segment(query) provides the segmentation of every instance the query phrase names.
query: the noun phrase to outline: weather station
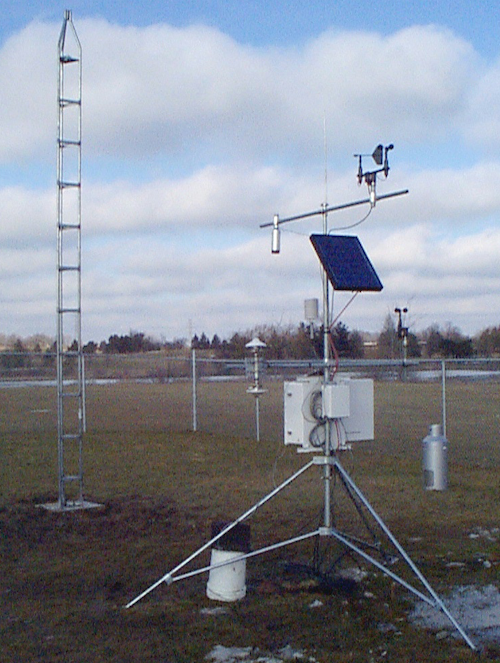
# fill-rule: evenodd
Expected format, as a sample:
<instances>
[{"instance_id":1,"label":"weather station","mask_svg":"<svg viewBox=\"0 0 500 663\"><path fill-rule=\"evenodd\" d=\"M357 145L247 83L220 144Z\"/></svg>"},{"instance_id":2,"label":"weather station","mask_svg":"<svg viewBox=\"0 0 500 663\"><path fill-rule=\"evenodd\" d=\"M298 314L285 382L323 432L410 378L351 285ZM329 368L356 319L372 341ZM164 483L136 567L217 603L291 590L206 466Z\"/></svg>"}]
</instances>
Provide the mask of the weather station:
<instances>
[{"instance_id":1,"label":"weather station","mask_svg":"<svg viewBox=\"0 0 500 663\"><path fill-rule=\"evenodd\" d=\"M271 250L274 255L281 251L281 228L285 224L319 216L322 220L322 233L310 235L310 241L321 264L323 304L322 316L323 358L320 374L307 375L284 383L284 445L295 446L299 453L310 455L310 459L293 474L233 522L221 528L209 541L127 604L128 609L162 584L170 584L206 572L211 573L229 565L236 576L248 558L304 541L335 541L346 552L338 557L338 562L346 555L355 555L370 564L434 609L443 612L471 649L476 647L353 480L340 461L343 452L359 442L374 440L374 385L372 379L351 377L339 371L339 357L332 339L333 325L354 298L361 292L380 292L383 286L358 237L331 233L328 226L328 215L333 212L367 204L370 210L361 220L338 230L346 230L362 224L379 201L406 195L408 190L377 195L377 176L382 174L387 178L389 171L388 154L395 146L379 144L371 155L358 154L358 182L368 187L368 198L333 206L324 203L320 209L285 218L275 214L272 222L261 224L261 228L272 227ZM319 468L322 498L321 518L317 527L259 549L232 555L230 560L182 572L193 561L253 515L264 505L310 470ZM334 490L337 486L344 491L344 501L351 504L368 536L363 539L349 529L350 522L340 524L342 509L336 507ZM352 292L352 298L332 322L331 302L335 291ZM420 583L417 587L393 570L393 562L398 559L404 560L406 567ZM306 316L311 325L318 317L317 306L309 300ZM372 157L378 169L367 171L362 168L364 157ZM382 548L380 534L391 544L391 555Z\"/></svg>"}]
</instances>

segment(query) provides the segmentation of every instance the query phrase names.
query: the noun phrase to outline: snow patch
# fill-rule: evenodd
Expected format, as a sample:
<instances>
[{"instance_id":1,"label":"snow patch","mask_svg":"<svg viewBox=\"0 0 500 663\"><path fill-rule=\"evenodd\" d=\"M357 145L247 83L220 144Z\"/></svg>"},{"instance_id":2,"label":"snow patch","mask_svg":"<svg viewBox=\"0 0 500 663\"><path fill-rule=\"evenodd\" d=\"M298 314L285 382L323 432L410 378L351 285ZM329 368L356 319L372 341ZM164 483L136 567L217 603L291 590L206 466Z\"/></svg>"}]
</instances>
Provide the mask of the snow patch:
<instances>
[{"instance_id":1,"label":"snow patch","mask_svg":"<svg viewBox=\"0 0 500 663\"><path fill-rule=\"evenodd\" d=\"M457 587L444 602L447 608L463 629L483 641L500 642L500 592L493 584L481 588L470 586ZM411 620L421 626L435 630L456 632L454 627L444 613L423 602L418 604L410 615Z\"/></svg>"},{"instance_id":2,"label":"snow patch","mask_svg":"<svg viewBox=\"0 0 500 663\"><path fill-rule=\"evenodd\" d=\"M307 657L301 650L295 650L289 645L285 646L276 655L267 655L252 647L225 647L217 644L214 648L205 658L216 663L239 663L243 661L246 663L282 663L286 661L306 661L309 663L318 663L313 657Z\"/></svg>"}]
</instances>

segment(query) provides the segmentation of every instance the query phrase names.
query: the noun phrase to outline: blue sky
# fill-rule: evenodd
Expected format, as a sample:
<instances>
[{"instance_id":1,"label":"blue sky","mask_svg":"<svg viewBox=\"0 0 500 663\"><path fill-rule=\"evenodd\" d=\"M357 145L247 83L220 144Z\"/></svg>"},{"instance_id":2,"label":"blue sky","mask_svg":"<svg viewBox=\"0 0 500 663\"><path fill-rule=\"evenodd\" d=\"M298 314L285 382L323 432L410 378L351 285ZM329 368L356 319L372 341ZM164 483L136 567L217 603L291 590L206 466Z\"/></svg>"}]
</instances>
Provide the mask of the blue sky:
<instances>
[{"instance_id":1,"label":"blue sky","mask_svg":"<svg viewBox=\"0 0 500 663\"><path fill-rule=\"evenodd\" d=\"M378 143L394 143L389 179L378 183L379 194L409 187L410 196L381 203L356 230L385 286L381 295L360 295L342 318L349 327L377 331L395 306L408 306L413 329L452 323L470 335L487 326L500 324L500 277L498 269L500 194L496 181L500 170L500 49L494 29L500 22L500 7L494 2L221 2L72 2L4 2L0 31L0 321L0 333L27 336L37 333L55 334L55 197L57 41L65 9L70 9L83 49L83 325L85 338L98 341L133 329L166 339L188 336L188 330L225 336L263 324L297 325L303 318L303 299L321 295L317 263L307 235L319 229L319 221L293 224L283 235L281 255L270 256L270 234L258 227L278 213L283 217L319 208L326 196L331 206L367 196L357 183L355 152L371 152ZM366 212L357 210L329 217L334 228L357 222ZM327 192L325 188L325 125L327 149Z\"/></svg>"},{"instance_id":2,"label":"blue sky","mask_svg":"<svg viewBox=\"0 0 500 663\"><path fill-rule=\"evenodd\" d=\"M155 0L145 3L119 1L79 0L69 3L33 0L20 3L15 0L5 0L2 4L4 10L1 31L4 36L22 28L32 20L59 21L65 9L70 9L81 18L100 16L114 23L143 27L163 21L178 27L184 27L193 23L200 23L217 28L242 42L257 45L286 45L294 42L299 44L329 28L345 30L368 30L386 34L412 25L433 23L447 27L474 44L479 52L487 56L496 56L498 39L495 31L500 15L498 3L480 0L474 3L463 0L447 2L403 0L372 2L350 2L346 0L328 1L324 0L305 2L298 0L267 2L263 0L242 0L238 2L223 0L204 1L192 0L181 1Z\"/></svg>"}]
</instances>

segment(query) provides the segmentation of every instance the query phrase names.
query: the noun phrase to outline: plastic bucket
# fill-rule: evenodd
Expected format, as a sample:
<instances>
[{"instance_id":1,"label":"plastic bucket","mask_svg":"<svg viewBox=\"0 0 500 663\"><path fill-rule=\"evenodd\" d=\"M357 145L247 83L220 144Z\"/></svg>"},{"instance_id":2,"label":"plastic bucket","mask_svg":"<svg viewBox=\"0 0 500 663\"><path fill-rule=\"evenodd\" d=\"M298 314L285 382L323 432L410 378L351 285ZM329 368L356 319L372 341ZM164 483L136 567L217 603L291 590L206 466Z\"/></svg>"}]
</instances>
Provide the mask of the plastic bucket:
<instances>
[{"instance_id":1,"label":"plastic bucket","mask_svg":"<svg viewBox=\"0 0 500 663\"><path fill-rule=\"evenodd\" d=\"M244 553L237 551L230 551L213 548L211 552L211 566L222 564L224 565L210 569L206 592L209 599L230 602L244 598L246 594L246 559L241 559L238 561L231 561L237 558L241 558Z\"/></svg>"}]
</instances>

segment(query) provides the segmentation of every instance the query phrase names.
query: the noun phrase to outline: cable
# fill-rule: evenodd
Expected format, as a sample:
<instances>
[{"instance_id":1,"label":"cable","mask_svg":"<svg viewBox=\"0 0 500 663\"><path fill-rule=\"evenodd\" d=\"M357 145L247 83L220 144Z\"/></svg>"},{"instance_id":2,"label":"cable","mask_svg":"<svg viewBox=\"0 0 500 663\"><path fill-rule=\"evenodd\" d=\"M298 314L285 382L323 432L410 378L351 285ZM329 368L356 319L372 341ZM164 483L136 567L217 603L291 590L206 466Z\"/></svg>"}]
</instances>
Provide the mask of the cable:
<instances>
[{"instance_id":1,"label":"cable","mask_svg":"<svg viewBox=\"0 0 500 663\"><path fill-rule=\"evenodd\" d=\"M352 296L350 300L347 303L341 310L337 315L336 318L332 321L331 325L331 329L333 329L333 327L340 317L350 305L359 293L361 291L356 291Z\"/></svg>"},{"instance_id":2,"label":"cable","mask_svg":"<svg viewBox=\"0 0 500 663\"><path fill-rule=\"evenodd\" d=\"M334 356L335 362L334 370L332 375L332 379L338 371L339 369L339 361L340 361L338 352L334 343L332 335L332 329L330 326L329 332L329 336L330 346L332 350Z\"/></svg>"},{"instance_id":3,"label":"cable","mask_svg":"<svg viewBox=\"0 0 500 663\"><path fill-rule=\"evenodd\" d=\"M352 224L345 226L332 229L328 234L331 234L333 230L335 231L351 229L360 225L367 220L371 213L373 208L371 206L367 214L360 220Z\"/></svg>"},{"instance_id":4,"label":"cable","mask_svg":"<svg viewBox=\"0 0 500 663\"><path fill-rule=\"evenodd\" d=\"M292 230L288 228L284 229L280 228L281 233L282 232L286 232L288 233L306 237L310 234L308 232L304 232L300 231Z\"/></svg>"},{"instance_id":5,"label":"cable","mask_svg":"<svg viewBox=\"0 0 500 663\"><path fill-rule=\"evenodd\" d=\"M343 448L343 445L344 441L342 438L341 430L343 427L345 432L345 428L343 422L341 427L341 423L339 419L335 419L334 421L337 438L337 449L339 450ZM346 438L345 442L346 440L347 442L347 436Z\"/></svg>"},{"instance_id":6,"label":"cable","mask_svg":"<svg viewBox=\"0 0 500 663\"><path fill-rule=\"evenodd\" d=\"M276 476L279 462L283 457L286 451L286 445L280 443L280 448L282 449L281 453L277 453L274 460L272 468L271 477L273 489L277 487Z\"/></svg>"}]
</instances>

